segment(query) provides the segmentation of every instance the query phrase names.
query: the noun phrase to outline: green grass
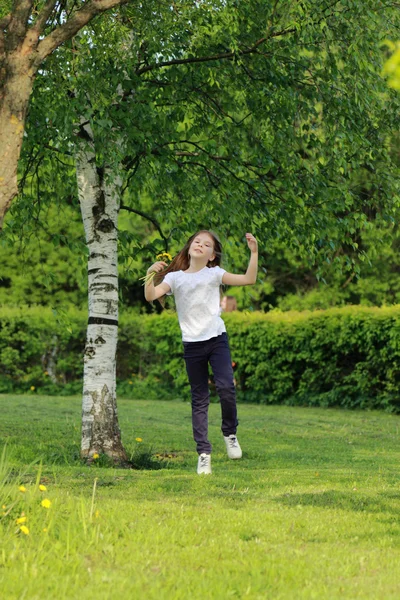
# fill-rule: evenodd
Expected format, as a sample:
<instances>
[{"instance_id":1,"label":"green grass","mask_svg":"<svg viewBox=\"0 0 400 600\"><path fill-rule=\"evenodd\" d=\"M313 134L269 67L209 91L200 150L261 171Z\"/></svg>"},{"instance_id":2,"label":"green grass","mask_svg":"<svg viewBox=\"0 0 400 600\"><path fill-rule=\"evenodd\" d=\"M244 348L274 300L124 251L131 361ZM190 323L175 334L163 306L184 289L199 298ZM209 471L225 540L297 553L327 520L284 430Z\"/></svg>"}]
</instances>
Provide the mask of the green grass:
<instances>
[{"instance_id":1,"label":"green grass","mask_svg":"<svg viewBox=\"0 0 400 600\"><path fill-rule=\"evenodd\" d=\"M119 414L124 443L130 455L152 456L151 469L123 470L100 465L85 467L79 460L80 424L80 399L30 396L0 396L0 445L6 444L7 457L0 467L0 501L6 508L0 522L0 598L15 599L92 599L101 600L144 597L157 600L246 598L257 599L400 598L400 559L399 418L389 414L300 408L239 405L240 427L238 433L244 453L242 461L228 461L220 431L219 404L210 406L210 438L213 444L213 476L199 478L195 471L197 458L191 435L190 405L177 402L119 401ZM23 535L14 521L24 511L30 535ZM40 505L44 496L53 502L49 510ZM38 491L39 481L45 482L47 492ZM22 494L17 487L23 483L28 491Z\"/></svg>"}]
</instances>

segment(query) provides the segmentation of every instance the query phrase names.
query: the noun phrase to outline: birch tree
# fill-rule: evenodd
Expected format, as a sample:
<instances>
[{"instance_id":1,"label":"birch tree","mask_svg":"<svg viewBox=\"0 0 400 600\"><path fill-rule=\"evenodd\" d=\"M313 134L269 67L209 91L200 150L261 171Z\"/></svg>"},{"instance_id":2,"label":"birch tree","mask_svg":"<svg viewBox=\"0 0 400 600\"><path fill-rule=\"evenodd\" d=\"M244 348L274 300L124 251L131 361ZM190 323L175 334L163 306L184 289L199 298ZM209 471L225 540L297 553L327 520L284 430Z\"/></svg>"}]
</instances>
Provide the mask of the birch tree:
<instances>
[{"instance_id":1,"label":"birch tree","mask_svg":"<svg viewBox=\"0 0 400 600\"><path fill-rule=\"evenodd\" d=\"M90 125L81 123L81 142L76 151L76 167L78 186L78 192L88 251L88 319L87 336L84 355L84 369L82 419L81 456L90 460L94 453L103 453L120 463L129 460L122 445L117 415L116 394L116 353L118 333L118 263L117 252L119 199L122 180L114 173L110 176L106 169L97 169L93 135Z\"/></svg>"}]
</instances>

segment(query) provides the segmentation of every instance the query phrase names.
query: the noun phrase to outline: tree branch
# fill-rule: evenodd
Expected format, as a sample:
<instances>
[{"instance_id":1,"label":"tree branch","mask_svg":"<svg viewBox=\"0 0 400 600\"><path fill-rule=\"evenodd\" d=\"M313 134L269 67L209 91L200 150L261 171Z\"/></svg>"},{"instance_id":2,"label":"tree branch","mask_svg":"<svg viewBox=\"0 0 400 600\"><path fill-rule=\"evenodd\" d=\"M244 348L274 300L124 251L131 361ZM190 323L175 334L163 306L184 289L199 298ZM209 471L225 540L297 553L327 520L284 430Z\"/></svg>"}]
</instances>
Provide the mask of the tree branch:
<instances>
[{"instance_id":1,"label":"tree branch","mask_svg":"<svg viewBox=\"0 0 400 600\"><path fill-rule=\"evenodd\" d=\"M89 0L82 8L78 10L62 25L53 31L40 42L37 48L37 56L36 63L39 64L60 45L71 38L81 29L97 15L110 9L130 2L132 0Z\"/></svg>"},{"instance_id":2,"label":"tree branch","mask_svg":"<svg viewBox=\"0 0 400 600\"><path fill-rule=\"evenodd\" d=\"M204 170L206 174L209 181L210 185L216 189L218 189L218 185L220 184L220 180L215 173L212 172L212 170L202 163L195 161L178 161L180 160L174 162L181 168L186 168L199 167Z\"/></svg>"},{"instance_id":3,"label":"tree branch","mask_svg":"<svg viewBox=\"0 0 400 600\"><path fill-rule=\"evenodd\" d=\"M133 213L138 215L144 218L152 223L158 231L161 237L164 241L165 246L165 250L168 251L168 239L163 233L160 225L156 219L150 215L144 212L137 209L134 209L126 205L121 203L120 206L120 210L126 210Z\"/></svg>"},{"instance_id":4,"label":"tree branch","mask_svg":"<svg viewBox=\"0 0 400 600\"><path fill-rule=\"evenodd\" d=\"M46 24L56 5L58 0L47 0L40 13L39 14L37 19L31 30L36 33L38 37L42 34L45 28Z\"/></svg>"},{"instance_id":5,"label":"tree branch","mask_svg":"<svg viewBox=\"0 0 400 600\"><path fill-rule=\"evenodd\" d=\"M232 59L237 56L242 56L255 53L260 45L264 43L273 37L278 37L296 32L295 28L288 29L273 33L260 39L249 49L222 53L205 57L196 57L184 59L174 59L170 61L164 61L152 65L148 65L136 70L136 74L140 75L143 73L167 66L207 62L225 59Z\"/></svg>"},{"instance_id":6,"label":"tree branch","mask_svg":"<svg viewBox=\"0 0 400 600\"><path fill-rule=\"evenodd\" d=\"M4 30L8 27L10 22L11 22L12 14L10 13L1 19L0 20L0 30Z\"/></svg>"},{"instance_id":7,"label":"tree branch","mask_svg":"<svg viewBox=\"0 0 400 600\"><path fill-rule=\"evenodd\" d=\"M21 42L23 42L28 26L28 20L31 13L33 0L15 0L12 12L11 13L11 17L8 24L8 36L6 42L7 50L12 51L16 49Z\"/></svg>"}]
</instances>

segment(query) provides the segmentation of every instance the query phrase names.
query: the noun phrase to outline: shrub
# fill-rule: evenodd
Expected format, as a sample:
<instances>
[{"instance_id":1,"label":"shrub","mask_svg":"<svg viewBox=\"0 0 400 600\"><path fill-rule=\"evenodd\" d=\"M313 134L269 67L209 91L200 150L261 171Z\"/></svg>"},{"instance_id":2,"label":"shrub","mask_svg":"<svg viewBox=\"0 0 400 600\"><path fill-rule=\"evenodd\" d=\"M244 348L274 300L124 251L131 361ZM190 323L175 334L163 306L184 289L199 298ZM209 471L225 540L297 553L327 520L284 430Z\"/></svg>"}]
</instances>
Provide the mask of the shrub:
<instances>
[{"instance_id":1,"label":"shrub","mask_svg":"<svg viewBox=\"0 0 400 600\"><path fill-rule=\"evenodd\" d=\"M379 408L400 413L399 385L400 381L400 306L381 308L350 306L310 312L231 313L224 316L230 340L232 359L236 364L235 375L239 399L243 401L357 408ZM0 319L0 391L63 394L80 392L81 387L85 333L87 315L80 312L70 312L61 318L44 308L3 310ZM160 315L139 315L128 312L121 315L117 363L118 392L126 397L155 399L186 398L190 397L176 313L166 311Z\"/></svg>"}]
</instances>

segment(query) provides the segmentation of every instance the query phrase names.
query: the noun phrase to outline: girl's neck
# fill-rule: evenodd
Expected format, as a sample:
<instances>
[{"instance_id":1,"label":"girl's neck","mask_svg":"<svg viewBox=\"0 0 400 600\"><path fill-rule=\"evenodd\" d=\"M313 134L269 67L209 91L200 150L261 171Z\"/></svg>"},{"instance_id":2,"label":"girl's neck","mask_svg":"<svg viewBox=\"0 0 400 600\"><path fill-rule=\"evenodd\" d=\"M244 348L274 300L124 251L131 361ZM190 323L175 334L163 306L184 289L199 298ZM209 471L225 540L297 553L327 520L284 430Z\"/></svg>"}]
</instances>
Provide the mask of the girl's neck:
<instances>
[{"instance_id":1,"label":"girl's neck","mask_svg":"<svg viewBox=\"0 0 400 600\"><path fill-rule=\"evenodd\" d=\"M192 258L189 267L183 272L188 273L195 273L201 270L207 266L207 261L205 264L204 260L197 260L194 258Z\"/></svg>"}]
</instances>

